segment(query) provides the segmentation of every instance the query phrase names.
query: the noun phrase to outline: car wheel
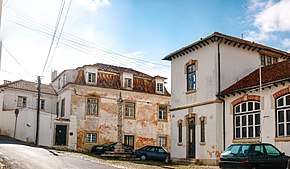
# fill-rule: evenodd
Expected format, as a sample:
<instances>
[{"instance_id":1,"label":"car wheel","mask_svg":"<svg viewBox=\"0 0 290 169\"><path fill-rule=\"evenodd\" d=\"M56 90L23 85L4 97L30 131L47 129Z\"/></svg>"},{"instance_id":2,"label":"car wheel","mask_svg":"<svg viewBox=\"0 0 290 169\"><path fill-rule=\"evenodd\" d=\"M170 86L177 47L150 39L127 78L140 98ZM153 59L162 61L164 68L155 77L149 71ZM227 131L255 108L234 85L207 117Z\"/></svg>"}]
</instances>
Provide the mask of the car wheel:
<instances>
[{"instance_id":1,"label":"car wheel","mask_svg":"<svg viewBox=\"0 0 290 169\"><path fill-rule=\"evenodd\" d=\"M140 157L140 159L144 161L145 160L147 159L146 155L142 154Z\"/></svg>"}]
</instances>

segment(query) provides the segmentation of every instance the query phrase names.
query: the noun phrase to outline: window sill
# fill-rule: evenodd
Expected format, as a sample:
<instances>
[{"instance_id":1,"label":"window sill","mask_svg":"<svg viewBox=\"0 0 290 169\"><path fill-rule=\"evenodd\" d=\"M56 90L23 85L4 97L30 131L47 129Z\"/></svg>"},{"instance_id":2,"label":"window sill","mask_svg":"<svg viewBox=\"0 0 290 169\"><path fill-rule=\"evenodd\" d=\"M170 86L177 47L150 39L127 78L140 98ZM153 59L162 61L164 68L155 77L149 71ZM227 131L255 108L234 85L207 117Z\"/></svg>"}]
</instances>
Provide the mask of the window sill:
<instances>
[{"instance_id":1,"label":"window sill","mask_svg":"<svg viewBox=\"0 0 290 169\"><path fill-rule=\"evenodd\" d=\"M177 146L183 146L183 143L178 143Z\"/></svg>"},{"instance_id":2,"label":"window sill","mask_svg":"<svg viewBox=\"0 0 290 169\"><path fill-rule=\"evenodd\" d=\"M284 137L277 137L275 138L275 142L289 142L290 141L290 137L288 136Z\"/></svg>"},{"instance_id":3,"label":"window sill","mask_svg":"<svg viewBox=\"0 0 290 169\"><path fill-rule=\"evenodd\" d=\"M257 143L261 140L258 138L248 138L250 139L244 138L246 139L235 139L231 142L236 143Z\"/></svg>"},{"instance_id":4,"label":"window sill","mask_svg":"<svg viewBox=\"0 0 290 169\"><path fill-rule=\"evenodd\" d=\"M195 89L191 90L190 90L185 93L188 94L196 93L197 90Z\"/></svg>"},{"instance_id":5,"label":"window sill","mask_svg":"<svg viewBox=\"0 0 290 169\"><path fill-rule=\"evenodd\" d=\"M205 144L207 143L203 142L198 143L202 146L207 145Z\"/></svg>"},{"instance_id":6,"label":"window sill","mask_svg":"<svg viewBox=\"0 0 290 169\"><path fill-rule=\"evenodd\" d=\"M124 117L124 119L131 120L136 120L136 118L134 117Z\"/></svg>"},{"instance_id":7,"label":"window sill","mask_svg":"<svg viewBox=\"0 0 290 169\"><path fill-rule=\"evenodd\" d=\"M159 119L158 118L158 122L168 122L167 118L166 120L160 119Z\"/></svg>"}]
</instances>

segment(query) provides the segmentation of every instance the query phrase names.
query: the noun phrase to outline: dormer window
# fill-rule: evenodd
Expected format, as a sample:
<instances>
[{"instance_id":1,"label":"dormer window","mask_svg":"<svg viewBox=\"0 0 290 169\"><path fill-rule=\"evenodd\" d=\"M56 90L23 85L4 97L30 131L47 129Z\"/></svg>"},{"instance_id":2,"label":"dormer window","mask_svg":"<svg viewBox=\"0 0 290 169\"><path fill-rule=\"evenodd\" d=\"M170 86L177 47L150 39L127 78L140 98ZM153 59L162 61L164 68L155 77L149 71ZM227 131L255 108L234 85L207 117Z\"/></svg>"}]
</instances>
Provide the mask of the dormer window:
<instances>
[{"instance_id":1,"label":"dormer window","mask_svg":"<svg viewBox=\"0 0 290 169\"><path fill-rule=\"evenodd\" d=\"M164 87L163 83L157 83L157 90L155 91L160 92L164 93L163 92L163 87L164 89L163 85Z\"/></svg>"},{"instance_id":2,"label":"dormer window","mask_svg":"<svg viewBox=\"0 0 290 169\"><path fill-rule=\"evenodd\" d=\"M132 79L130 78L125 78L125 88L130 88L131 90L132 86Z\"/></svg>"},{"instance_id":3,"label":"dormer window","mask_svg":"<svg viewBox=\"0 0 290 169\"><path fill-rule=\"evenodd\" d=\"M88 72L88 83L96 83L96 73L90 72Z\"/></svg>"},{"instance_id":4,"label":"dormer window","mask_svg":"<svg viewBox=\"0 0 290 169\"><path fill-rule=\"evenodd\" d=\"M61 87L61 78L59 78L58 81L58 89L62 88Z\"/></svg>"}]
</instances>

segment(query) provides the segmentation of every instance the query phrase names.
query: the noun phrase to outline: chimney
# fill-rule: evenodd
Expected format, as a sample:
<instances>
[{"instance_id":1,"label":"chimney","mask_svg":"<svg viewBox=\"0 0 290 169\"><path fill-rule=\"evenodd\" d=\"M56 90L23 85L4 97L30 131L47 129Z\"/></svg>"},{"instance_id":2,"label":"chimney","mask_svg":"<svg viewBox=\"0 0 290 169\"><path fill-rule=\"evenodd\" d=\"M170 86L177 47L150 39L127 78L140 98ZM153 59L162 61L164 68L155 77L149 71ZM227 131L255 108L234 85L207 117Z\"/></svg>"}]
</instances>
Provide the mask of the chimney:
<instances>
[{"instance_id":1,"label":"chimney","mask_svg":"<svg viewBox=\"0 0 290 169\"><path fill-rule=\"evenodd\" d=\"M57 70L53 70L55 71L52 71L51 76L51 83L57 76Z\"/></svg>"},{"instance_id":2,"label":"chimney","mask_svg":"<svg viewBox=\"0 0 290 169\"><path fill-rule=\"evenodd\" d=\"M8 80L4 80L4 85L11 83L12 82Z\"/></svg>"}]
</instances>

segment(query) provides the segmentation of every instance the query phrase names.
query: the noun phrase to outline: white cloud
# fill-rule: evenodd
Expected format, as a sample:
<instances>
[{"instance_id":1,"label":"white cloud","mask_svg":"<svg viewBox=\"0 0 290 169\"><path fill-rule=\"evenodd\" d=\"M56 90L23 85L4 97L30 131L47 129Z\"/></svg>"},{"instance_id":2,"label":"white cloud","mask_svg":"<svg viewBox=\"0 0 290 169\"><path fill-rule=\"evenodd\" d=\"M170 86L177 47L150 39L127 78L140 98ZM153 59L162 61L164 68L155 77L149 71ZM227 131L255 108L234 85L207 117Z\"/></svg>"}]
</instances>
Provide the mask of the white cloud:
<instances>
[{"instance_id":1,"label":"white cloud","mask_svg":"<svg viewBox=\"0 0 290 169\"><path fill-rule=\"evenodd\" d=\"M263 32L260 32L258 33L254 31L248 31L248 36L245 37L246 40L253 41L265 41L270 39L270 37L267 33Z\"/></svg>"},{"instance_id":2,"label":"white cloud","mask_svg":"<svg viewBox=\"0 0 290 169\"><path fill-rule=\"evenodd\" d=\"M255 16L255 20L254 25L259 28L262 32L266 32L283 31L290 31L290 9L290 0L282 0L272 5L267 7L262 11Z\"/></svg>"},{"instance_id":3,"label":"white cloud","mask_svg":"<svg viewBox=\"0 0 290 169\"><path fill-rule=\"evenodd\" d=\"M285 48L290 48L290 39L288 38L284 39L282 42L282 46Z\"/></svg>"},{"instance_id":4,"label":"white cloud","mask_svg":"<svg viewBox=\"0 0 290 169\"><path fill-rule=\"evenodd\" d=\"M98 8L103 7L111 5L110 4L109 0L77 0L76 2L84 7L89 10L93 12L97 10Z\"/></svg>"},{"instance_id":5,"label":"white cloud","mask_svg":"<svg viewBox=\"0 0 290 169\"><path fill-rule=\"evenodd\" d=\"M250 31L249 30L247 39L251 40L252 41L267 41L272 40L276 38L274 35L270 36L271 33L282 32L290 32L290 0L279 0L281 1L273 0L251 0L249 1L248 2L248 7L249 17L247 18L254 18L252 21L253 26L254 26L259 30L255 31Z\"/></svg>"}]
</instances>

